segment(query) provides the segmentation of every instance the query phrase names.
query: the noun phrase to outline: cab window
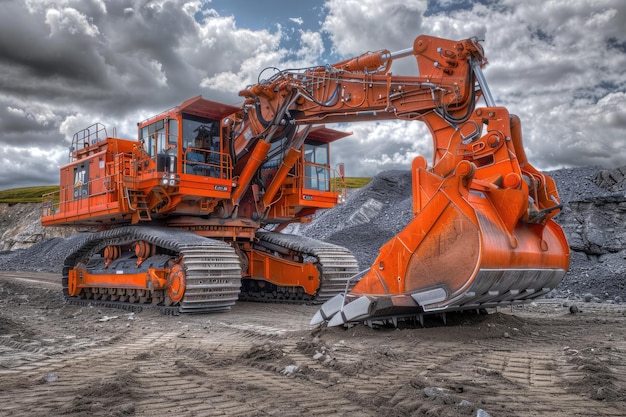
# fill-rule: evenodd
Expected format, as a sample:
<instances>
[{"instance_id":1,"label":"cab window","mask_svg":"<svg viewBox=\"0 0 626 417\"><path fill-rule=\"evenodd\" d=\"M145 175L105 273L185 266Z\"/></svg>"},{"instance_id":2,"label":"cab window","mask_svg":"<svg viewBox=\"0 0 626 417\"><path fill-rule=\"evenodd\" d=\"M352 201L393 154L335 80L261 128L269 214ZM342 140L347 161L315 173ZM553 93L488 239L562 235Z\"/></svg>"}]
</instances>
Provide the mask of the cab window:
<instances>
[{"instance_id":1,"label":"cab window","mask_svg":"<svg viewBox=\"0 0 626 417\"><path fill-rule=\"evenodd\" d=\"M141 128L140 133L140 141L143 141L145 149L149 156L154 159L157 151L162 152L161 150L166 148L165 121L162 119Z\"/></svg>"},{"instance_id":2,"label":"cab window","mask_svg":"<svg viewBox=\"0 0 626 417\"><path fill-rule=\"evenodd\" d=\"M329 147L327 143L308 141L304 147L305 170L304 186L306 189L322 191L330 191L330 178L329 155Z\"/></svg>"}]
</instances>

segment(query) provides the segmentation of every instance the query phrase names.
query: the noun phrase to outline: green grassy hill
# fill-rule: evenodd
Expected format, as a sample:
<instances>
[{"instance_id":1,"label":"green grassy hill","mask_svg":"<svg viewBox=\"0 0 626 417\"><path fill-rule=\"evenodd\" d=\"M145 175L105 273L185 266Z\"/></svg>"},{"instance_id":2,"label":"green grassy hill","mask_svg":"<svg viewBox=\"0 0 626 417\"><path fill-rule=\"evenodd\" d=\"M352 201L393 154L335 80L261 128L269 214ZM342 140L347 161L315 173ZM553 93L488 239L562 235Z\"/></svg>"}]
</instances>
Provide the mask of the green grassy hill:
<instances>
[{"instance_id":1,"label":"green grassy hill","mask_svg":"<svg viewBox=\"0 0 626 417\"><path fill-rule=\"evenodd\" d=\"M15 188L0 191L0 203L16 204L19 203L40 203L42 200L42 195L47 193L54 192L59 190L59 186L36 186L32 187Z\"/></svg>"},{"instance_id":2,"label":"green grassy hill","mask_svg":"<svg viewBox=\"0 0 626 417\"><path fill-rule=\"evenodd\" d=\"M345 186L348 188L360 188L368 184L373 179L370 177L346 177L344 178ZM333 181L334 180L340 184L338 178L334 178Z\"/></svg>"}]
</instances>

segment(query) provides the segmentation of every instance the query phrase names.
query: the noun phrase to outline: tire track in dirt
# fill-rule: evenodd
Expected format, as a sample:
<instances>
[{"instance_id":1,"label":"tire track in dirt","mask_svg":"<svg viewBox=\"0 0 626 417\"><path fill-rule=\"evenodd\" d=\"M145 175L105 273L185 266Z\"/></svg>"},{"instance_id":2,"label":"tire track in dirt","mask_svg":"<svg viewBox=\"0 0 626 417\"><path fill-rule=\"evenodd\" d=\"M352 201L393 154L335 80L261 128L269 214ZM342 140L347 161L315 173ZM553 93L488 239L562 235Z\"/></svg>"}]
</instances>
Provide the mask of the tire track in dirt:
<instances>
[{"instance_id":1,"label":"tire track in dirt","mask_svg":"<svg viewBox=\"0 0 626 417\"><path fill-rule=\"evenodd\" d=\"M0 390L0 400L5 404L12 404L11 397L17 395L21 400L5 408L13 415L46 415L103 412L102 403L115 409L120 407L119 416L131 409L138 415L194 415L198 414L225 415L275 414L277 410L276 397L280 395L283 415L325 415L338 410L347 413L364 411L339 395L330 398L323 388L282 374L283 364L265 363L265 359L257 357L255 347L275 345L277 337L268 338L268 334L277 329L280 334L287 334L285 329L243 325L238 328L228 325L217 325L211 338L194 336L193 332L149 333L129 342L128 338L120 343L51 357L33 356L30 363L17 365L8 370L0 371L0 379L10 374L12 379L21 381L23 388L12 389L10 394ZM97 399L86 397L84 385L100 387ZM124 398L116 389L122 380L132 380ZM54 376L55 381L43 382L49 376ZM292 364L291 359L286 358L284 364ZM280 347L272 347L280 352Z\"/></svg>"},{"instance_id":2,"label":"tire track in dirt","mask_svg":"<svg viewBox=\"0 0 626 417\"><path fill-rule=\"evenodd\" d=\"M152 333L130 342L93 348L88 350L58 355L40 360L35 360L30 363L17 366L7 370L0 370L0 379L10 374L12 378L18 378L26 386L22 389L10 393L0 390L0 401L4 406L4 410L15 415L56 415L59 411L63 413L73 411L67 407L80 393L85 381L96 380L114 379L120 374L128 371L129 366L128 359L129 354L144 352L175 336L175 334ZM19 402L11 401L16 395L20 398Z\"/></svg>"},{"instance_id":3,"label":"tire track in dirt","mask_svg":"<svg viewBox=\"0 0 626 417\"><path fill-rule=\"evenodd\" d=\"M44 362L52 356L59 355L63 355L72 352L81 351L120 342L126 336L123 334L105 336L95 339L89 336L66 335L62 341L54 338L46 339L46 347L40 343L16 341L6 338L0 338L0 376L2 373L2 367L7 372L17 372L17 370L35 366L39 363Z\"/></svg>"},{"instance_id":4,"label":"tire track in dirt","mask_svg":"<svg viewBox=\"0 0 626 417\"><path fill-rule=\"evenodd\" d=\"M357 398L376 397L378 410L410 414L418 410L438 416L444 403L464 414L459 405L463 399L469 400L474 406L492 410L495 415L524 415L577 416L598 415L623 416L624 397L622 393L626 383L626 360L625 342L610 337L606 342L595 343L586 349L587 353L603 351L599 359L569 358L580 353L567 345L580 342L580 323L570 328L570 317L562 323L555 323L550 318L543 331L542 318L533 318L529 323L532 330L520 330L510 325L525 325L525 321L507 317L507 326L499 326L498 331L508 330L511 334L483 340L471 340L471 344L452 345L435 341L418 341L414 352L404 346L397 355L380 344L380 338L358 340L347 347L343 339L334 344L307 346L298 358L299 363L307 364L318 381ZM602 306L597 310L611 315L591 319L615 324L617 330L623 323L623 308ZM439 395L429 398L424 394L429 386L442 387ZM310 364L312 356L319 355L321 351L332 357ZM498 326L497 318L487 323L487 328ZM369 341L378 348L366 348ZM377 354L382 364L376 362Z\"/></svg>"},{"instance_id":5,"label":"tire track in dirt","mask_svg":"<svg viewBox=\"0 0 626 417\"><path fill-rule=\"evenodd\" d=\"M99 416L298 415L415 415L450 416L475 415L479 407L495 416L623 416L626 385L626 319L623 306L584 304L575 316L557 303L548 303L477 317L450 318L446 327L437 324L426 328L370 329L362 325L351 328L311 328L308 324L316 306L239 303L227 314L167 317L152 310L140 311L127 321L123 311L63 305L46 290L33 288L30 282L3 287L5 298L0 318L8 323L6 337L0 337L0 398L3 413L16 417L39 415Z\"/></svg>"},{"instance_id":6,"label":"tire track in dirt","mask_svg":"<svg viewBox=\"0 0 626 417\"><path fill-rule=\"evenodd\" d=\"M192 366L186 358L186 366L175 372L159 377L159 385L150 387L162 392L167 392L166 397L157 402L153 400L139 402L138 407L144 415L188 415L195 413L202 415L331 415L337 411L359 413L362 409L354 405L339 395L333 396L320 387L312 386L306 381L281 375L274 370L266 370L235 363L224 366L217 364L211 366L195 362ZM180 372L192 374L181 377Z\"/></svg>"}]
</instances>

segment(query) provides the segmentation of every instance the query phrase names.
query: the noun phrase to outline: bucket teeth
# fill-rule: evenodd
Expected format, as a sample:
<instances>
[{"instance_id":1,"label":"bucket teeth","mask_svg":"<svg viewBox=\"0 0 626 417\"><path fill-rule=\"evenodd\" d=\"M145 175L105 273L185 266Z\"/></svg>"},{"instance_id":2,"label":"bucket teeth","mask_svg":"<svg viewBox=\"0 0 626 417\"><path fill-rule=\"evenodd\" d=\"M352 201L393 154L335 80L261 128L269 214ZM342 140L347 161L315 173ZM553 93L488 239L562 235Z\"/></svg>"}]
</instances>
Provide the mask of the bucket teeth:
<instances>
[{"instance_id":1,"label":"bucket teeth","mask_svg":"<svg viewBox=\"0 0 626 417\"><path fill-rule=\"evenodd\" d=\"M344 304L344 294L342 293L336 295L325 302L311 320L310 325L317 325L322 323L332 318L335 314L341 310Z\"/></svg>"},{"instance_id":2,"label":"bucket teeth","mask_svg":"<svg viewBox=\"0 0 626 417\"><path fill-rule=\"evenodd\" d=\"M366 296L362 296L354 300L347 304L343 304L343 295L340 295L341 299L336 300L337 296L327 302L314 317L310 324L318 324L325 320L328 320L328 327L343 325L347 323L361 320L369 317L372 304L372 300ZM325 306L332 301L333 301L333 305Z\"/></svg>"},{"instance_id":3,"label":"bucket teeth","mask_svg":"<svg viewBox=\"0 0 626 417\"><path fill-rule=\"evenodd\" d=\"M424 314L440 314L444 312L471 310L508 306L529 301L547 293L559 283L565 274L566 270L555 268L518 268L516 269L484 269L479 271L469 287L464 292L450 296L445 287L433 287L419 290L404 294L368 294L360 291L337 295L322 305L311 321L311 326L326 322L329 327L347 324L351 322L382 322L395 321L400 318L419 318Z\"/></svg>"}]
</instances>

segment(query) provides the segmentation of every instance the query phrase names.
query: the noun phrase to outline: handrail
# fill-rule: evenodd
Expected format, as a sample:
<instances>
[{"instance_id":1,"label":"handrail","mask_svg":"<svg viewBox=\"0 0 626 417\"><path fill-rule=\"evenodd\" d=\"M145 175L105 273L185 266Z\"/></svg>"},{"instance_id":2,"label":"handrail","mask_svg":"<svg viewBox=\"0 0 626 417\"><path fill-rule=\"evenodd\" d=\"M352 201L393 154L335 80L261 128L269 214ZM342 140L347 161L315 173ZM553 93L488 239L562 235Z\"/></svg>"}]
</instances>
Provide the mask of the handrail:
<instances>
[{"instance_id":1,"label":"handrail","mask_svg":"<svg viewBox=\"0 0 626 417\"><path fill-rule=\"evenodd\" d=\"M323 164L318 164L311 162L305 161L304 166L303 173L304 189L322 191L326 192L331 191L331 166ZM307 167L310 167L315 170L316 176L307 175ZM309 184L307 187L307 183Z\"/></svg>"},{"instance_id":2,"label":"handrail","mask_svg":"<svg viewBox=\"0 0 626 417\"><path fill-rule=\"evenodd\" d=\"M227 153L199 148L188 148L183 152L182 171L185 174L201 175L220 178L232 178L232 165L230 155Z\"/></svg>"},{"instance_id":3,"label":"handrail","mask_svg":"<svg viewBox=\"0 0 626 417\"><path fill-rule=\"evenodd\" d=\"M69 216L78 214L86 209L88 214L92 212L92 205L88 202L89 198L110 193L114 190L107 186L109 176L94 179L79 185L74 184L46 194L42 195L42 217L48 217L60 214L64 216ZM88 194L85 196L76 195L76 193L86 189ZM103 190L93 193L90 191L94 189ZM85 204L81 204L84 200Z\"/></svg>"},{"instance_id":4,"label":"handrail","mask_svg":"<svg viewBox=\"0 0 626 417\"><path fill-rule=\"evenodd\" d=\"M47 193L42 196L42 217L50 217L58 214L64 217L93 212L98 206L89 202L90 198L117 192L117 201L120 202L124 197L124 189L131 178L135 184L137 179L136 165L135 163L136 159L132 153L120 153L115 155L114 162L103 177L92 179L84 183L74 184L61 188L57 191ZM81 192L86 189L86 195L83 196L75 194ZM84 200L85 204L81 204Z\"/></svg>"},{"instance_id":5,"label":"handrail","mask_svg":"<svg viewBox=\"0 0 626 417\"><path fill-rule=\"evenodd\" d=\"M83 149L95 144L108 137L106 127L100 123L96 123L86 128L81 130L74 134L70 148L70 162L76 161L76 153L79 149Z\"/></svg>"}]
</instances>

